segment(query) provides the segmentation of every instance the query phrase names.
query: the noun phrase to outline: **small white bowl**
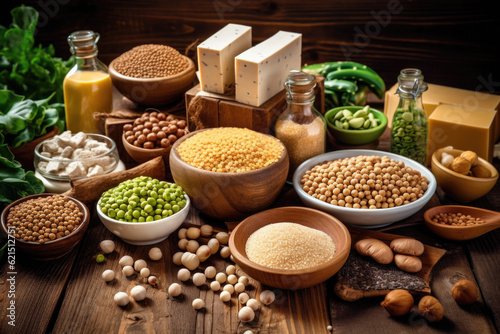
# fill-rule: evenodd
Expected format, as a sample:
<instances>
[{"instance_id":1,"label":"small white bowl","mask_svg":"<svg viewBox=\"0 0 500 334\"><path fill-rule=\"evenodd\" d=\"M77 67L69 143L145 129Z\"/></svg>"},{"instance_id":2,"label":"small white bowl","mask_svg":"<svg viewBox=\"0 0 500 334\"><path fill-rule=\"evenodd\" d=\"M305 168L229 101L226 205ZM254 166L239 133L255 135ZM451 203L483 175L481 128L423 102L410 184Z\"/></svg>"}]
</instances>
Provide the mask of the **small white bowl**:
<instances>
[{"instance_id":1,"label":"small white bowl","mask_svg":"<svg viewBox=\"0 0 500 334\"><path fill-rule=\"evenodd\" d=\"M168 217L156 221L139 223L127 222L122 222L107 216L102 212L98 202L97 205L97 212L100 219L107 229L125 242L134 245L151 245L163 241L183 223L189 213L190 207L190 201L189 196L185 195L186 201L186 206L176 213Z\"/></svg>"},{"instance_id":2,"label":"small white bowl","mask_svg":"<svg viewBox=\"0 0 500 334\"><path fill-rule=\"evenodd\" d=\"M386 226L409 217L419 211L432 197L436 190L437 182L430 170L413 160L399 155L387 152L374 150L342 150L325 153L312 158L301 164L296 170L293 177L293 185L303 203L310 207L318 209L331 214L344 223L366 228L375 228ZM302 188L300 182L306 171L323 162L352 157L361 156L359 155L372 156L386 156L396 161L402 161L408 166L418 171L429 181L428 188L420 199L410 203L396 207L383 209L357 209L338 206L327 203L313 197L306 193Z\"/></svg>"}]
</instances>

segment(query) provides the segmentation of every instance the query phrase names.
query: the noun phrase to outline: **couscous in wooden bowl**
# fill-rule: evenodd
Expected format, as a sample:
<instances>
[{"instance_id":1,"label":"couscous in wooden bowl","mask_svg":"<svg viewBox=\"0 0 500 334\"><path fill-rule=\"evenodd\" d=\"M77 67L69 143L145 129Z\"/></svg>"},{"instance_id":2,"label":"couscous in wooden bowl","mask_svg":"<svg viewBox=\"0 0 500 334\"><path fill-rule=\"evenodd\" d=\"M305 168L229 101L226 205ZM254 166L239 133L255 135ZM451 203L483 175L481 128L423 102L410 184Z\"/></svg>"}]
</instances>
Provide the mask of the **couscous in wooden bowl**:
<instances>
[{"instance_id":1,"label":"couscous in wooden bowl","mask_svg":"<svg viewBox=\"0 0 500 334\"><path fill-rule=\"evenodd\" d=\"M281 207L260 212L251 216L239 223L230 235L229 246L234 260L246 274L264 284L281 289L302 289L316 285L330 278L341 269L349 256L351 245L351 238L348 229L336 218L328 214L315 209L300 207ZM324 232L332 239L335 246L335 252L332 258L321 264L307 268L298 270L276 269L255 263L248 258L246 250L247 241L254 232L265 226L283 222L295 223ZM303 248L303 245L297 245L297 249ZM284 234L281 238L287 238ZM310 259L312 263L315 259Z\"/></svg>"},{"instance_id":2,"label":"couscous in wooden bowl","mask_svg":"<svg viewBox=\"0 0 500 334\"><path fill-rule=\"evenodd\" d=\"M288 153L281 142L283 149L279 160L265 167L254 170L242 172L215 172L193 167L182 159L178 151L179 146L186 140L199 133L211 129L203 129L186 134L175 142L170 152L169 162L172 176L175 183L183 188L190 197L195 208L204 214L217 219L234 220L241 219L270 206L279 195L286 181L289 165ZM265 136L272 136L261 134Z\"/></svg>"}]
</instances>

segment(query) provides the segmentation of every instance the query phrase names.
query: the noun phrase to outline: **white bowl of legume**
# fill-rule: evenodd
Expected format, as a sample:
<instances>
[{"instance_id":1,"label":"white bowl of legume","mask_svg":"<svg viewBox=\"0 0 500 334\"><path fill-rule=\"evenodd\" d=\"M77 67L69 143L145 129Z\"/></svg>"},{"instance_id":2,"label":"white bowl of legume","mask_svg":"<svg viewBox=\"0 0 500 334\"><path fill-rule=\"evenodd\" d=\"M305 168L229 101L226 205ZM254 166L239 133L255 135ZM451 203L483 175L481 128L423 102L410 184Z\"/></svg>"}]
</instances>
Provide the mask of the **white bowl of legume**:
<instances>
[{"instance_id":1,"label":"white bowl of legume","mask_svg":"<svg viewBox=\"0 0 500 334\"><path fill-rule=\"evenodd\" d=\"M367 228L374 228L388 225L409 217L419 212L427 203L435 193L437 183L435 178L429 169L411 159L392 153L374 150L341 150L323 154L310 159L299 166L294 174L293 185L303 203L309 206L332 214L344 223Z\"/></svg>"},{"instance_id":2,"label":"white bowl of legume","mask_svg":"<svg viewBox=\"0 0 500 334\"><path fill-rule=\"evenodd\" d=\"M190 199L181 188L175 184L164 181L160 181L146 177L140 177L126 181L104 193L99 200L96 207L99 218L108 230L127 243L135 245L149 245L163 241L183 223L189 212L190 206ZM120 190L124 187L124 191ZM163 191L156 189L164 189Z\"/></svg>"}]
</instances>

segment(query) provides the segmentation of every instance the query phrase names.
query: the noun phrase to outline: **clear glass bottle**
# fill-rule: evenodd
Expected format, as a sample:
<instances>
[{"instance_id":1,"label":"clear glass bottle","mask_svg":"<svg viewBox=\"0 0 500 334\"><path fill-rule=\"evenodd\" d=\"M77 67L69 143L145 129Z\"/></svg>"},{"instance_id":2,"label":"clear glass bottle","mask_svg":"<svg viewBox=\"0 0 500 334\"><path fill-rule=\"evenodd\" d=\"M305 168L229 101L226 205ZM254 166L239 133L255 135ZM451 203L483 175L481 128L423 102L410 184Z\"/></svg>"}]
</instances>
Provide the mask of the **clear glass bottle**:
<instances>
[{"instance_id":1,"label":"clear glass bottle","mask_svg":"<svg viewBox=\"0 0 500 334\"><path fill-rule=\"evenodd\" d=\"M103 129L99 129L99 122L93 118L93 113L107 113L112 111L112 83L108 71L107 66L97 58L98 49L97 45L100 35L90 30L84 30L72 33L68 38L68 42L71 48L71 52L76 56L76 65L68 72L63 83L64 96L66 113L66 128L74 133L81 131L88 133L103 133Z\"/></svg>"},{"instance_id":2,"label":"clear glass bottle","mask_svg":"<svg viewBox=\"0 0 500 334\"><path fill-rule=\"evenodd\" d=\"M397 108L393 116L391 129L390 146L391 152L405 156L427 166L428 119L422 101L422 93L426 91L429 86L423 81L424 77L419 69L412 68L402 69L398 78L399 86L397 92L400 96L400 100Z\"/></svg>"},{"instance_id":3,"label":"clear glass bottle","mask_svg":"<svg viewBox=\"0 0 500 334\"><path fill-rule=\"evenodd\" d=\"M286 91L287 107L284 111L277 119L274 128L275 136L284 144L287 149L290 161L289 173L288 180L290 181L296 168L304 161L319 154L325 153L326 143L326 123L323 117L314 107L316 79L313 75L303 72L297 71L293 71L288 75L285 85Z\"/></svg>"}]
</instances>

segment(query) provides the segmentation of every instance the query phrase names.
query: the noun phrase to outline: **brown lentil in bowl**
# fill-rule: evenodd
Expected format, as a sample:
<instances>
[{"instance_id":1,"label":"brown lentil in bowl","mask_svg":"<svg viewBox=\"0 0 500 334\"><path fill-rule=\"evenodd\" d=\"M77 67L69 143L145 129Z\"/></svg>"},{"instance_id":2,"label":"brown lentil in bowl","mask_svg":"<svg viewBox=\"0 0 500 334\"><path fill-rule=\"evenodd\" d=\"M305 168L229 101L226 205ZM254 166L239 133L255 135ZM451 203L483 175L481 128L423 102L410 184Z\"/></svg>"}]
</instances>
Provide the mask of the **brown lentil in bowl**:
<instances>
[{"instance_id":1,"label":"brown lentil in bowl","mask_svg":"<svg viewBox=\"0 0 500 334\"><path fill-rule=\"evenodd\" d=\"M407 166L401 161L396 161L388 157L370 156L357 156L320 163L306 172L301 180L301 188L311 196L327 203L338 206L362 209L390 208L411 203L422 197L428 186L428 180L417 171Z\"/></svg>"},{"instance_id":2,"label":"brown lentil in bowl","mask_svg":"<svg viewBox=\"0 0 500 334\"><path fill-rule=\"evenodd\" d=\"M77 203L66 197L58 195L39 197L26 200L10 208L7 214L6 226L8 230L11 225L14 229L13 236L17 239L27 242L34 242L43 243L70 235L83 221L84 214L80 209Z\"/></svg>"},{"instance_id":3,"label":"brown lentil in bowl","mask_svg":"<svg viewBox=\"0 0 500 334\"><path fill-rule=\"evenodd\" d=\"M178 51L171 47L163 45L153 44L146 44L135 47L116 58L114 62L114 67L117 72L125 76L137 78L156 78L172 76L180 73L188 68L189 63Z\"/></svg>"}]
</instances>

